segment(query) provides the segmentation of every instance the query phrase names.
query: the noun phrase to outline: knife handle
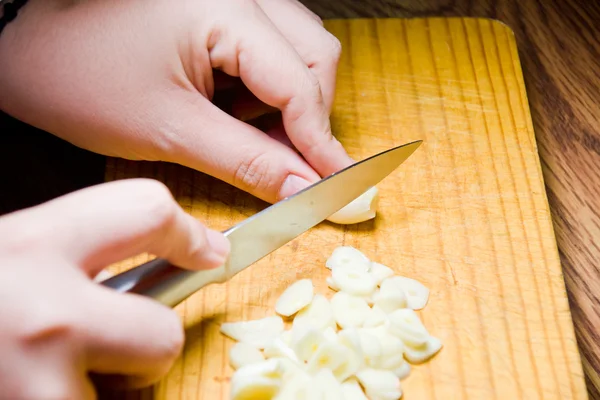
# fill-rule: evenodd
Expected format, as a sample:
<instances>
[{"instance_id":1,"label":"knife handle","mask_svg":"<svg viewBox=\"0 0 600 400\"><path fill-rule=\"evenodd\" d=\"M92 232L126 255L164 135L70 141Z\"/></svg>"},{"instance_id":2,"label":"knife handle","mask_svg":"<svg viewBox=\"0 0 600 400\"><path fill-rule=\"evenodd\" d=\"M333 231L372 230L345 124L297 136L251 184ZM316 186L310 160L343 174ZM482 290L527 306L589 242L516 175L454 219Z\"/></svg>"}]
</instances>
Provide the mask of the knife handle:
<instances>
[{"instance_id":1,"label":"knife handle","mask_svg":"<svg viewBox=\"0 0 600 400\"><path fill-rule=\"evenodd\" d=\"M195 292L205 286L215 283L221 283L227 280L225 266L221 266L215 269L196 271L190 271L174 266L165 259L157 258L102 281L100 284L120 292L137 294L149 297L169 307L174 307Z\"/></svg>"}]
</instances>

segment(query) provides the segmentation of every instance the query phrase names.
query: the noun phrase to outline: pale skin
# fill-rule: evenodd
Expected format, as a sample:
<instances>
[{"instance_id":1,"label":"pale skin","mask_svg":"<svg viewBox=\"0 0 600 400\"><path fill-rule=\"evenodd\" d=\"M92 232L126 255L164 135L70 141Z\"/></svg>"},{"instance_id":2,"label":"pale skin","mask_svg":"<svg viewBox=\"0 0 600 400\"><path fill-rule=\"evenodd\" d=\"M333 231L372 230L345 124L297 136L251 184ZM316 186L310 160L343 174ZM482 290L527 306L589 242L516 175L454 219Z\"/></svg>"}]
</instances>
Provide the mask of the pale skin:
<instances>
[{"instance_id":1,"label":"pale skin","mask_svg":"<svg viewBox=\"0 0 600 400\"><path fill-rule=\"evenodd\" d=\"M339 42L323 28L321 20L296 0L30 0L0 35L0 108L8 114L93 152L130 159L172 161L209 174L272 204L353 162L332 134L329 119L334 96L336 71L340 52ZM180 353L185 338L181 323L173 311L147 298L112 292L91 280L105 266L146 251L187 269L215 268L229 255L229 244L222 234L207 227L182 210L164 185L152 180L137 179L104 184L78 191L32 208L0 217L0 267L4 272L0 281L0 348L0 398L31 399L43 398L90 399L97 397L88 372L113 377L106 384L135 387L146 386L163 377ZM240 97L230 116L211 103L214 92L233 85L236 77L253 95L251 102ZM282 111L282 125L264 133L240 119L243 113L263 113L268 107Z\"/></svg>"}]
</instances>

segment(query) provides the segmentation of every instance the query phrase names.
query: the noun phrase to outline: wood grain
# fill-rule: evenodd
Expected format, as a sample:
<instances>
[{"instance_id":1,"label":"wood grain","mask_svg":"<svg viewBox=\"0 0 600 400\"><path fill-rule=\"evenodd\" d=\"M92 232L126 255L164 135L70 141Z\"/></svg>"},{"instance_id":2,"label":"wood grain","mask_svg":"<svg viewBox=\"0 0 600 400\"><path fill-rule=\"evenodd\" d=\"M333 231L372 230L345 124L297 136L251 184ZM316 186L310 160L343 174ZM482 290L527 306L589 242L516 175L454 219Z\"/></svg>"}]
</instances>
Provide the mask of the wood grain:
<instances>
[{"instance_id":1,"label":"wood grain","mask_svg":"<svg viewBox=\"0 0 600 400\"><path fill-rule=\"evenodd\" d=\"M426 0L379 0L367 1L345 0L300 0L322 18L400 17L459 16L494 18L506 24L514 33L523 69L531 112L558 244L590 398L600 400L600 250L596 240L600 235L600 198L598 191L600 156L600 27L600 2L571 0Z\"/></svg>"},{"instance_id":2,"label":"wood grain","mask_svg":"<svg viewBox=\"0 0 600 400\"><path fill-rule=\"evenodd\" d=\"M406 399L462 398L581 399L587 396L545 190L514 37L505 25L486 20L458 19L371 20L327 21L326 27L340 39L345 50L340 64L337 97L332 116L334 131L353 157L360 159L390 147L416 139L425 139L424 145L400 169L381 184L380 216L374 221L344 228L324 223L248 269L224 285L205 288L178 307L187 328L186 351L166 378L152 390L129 394L127 398L190 399L227 399L231 372L226 356L232 342L218 334L219 322L272 315L274 302L287 285L299 278L312 277L319 292L326 293L324 261L336 246L349 243L404 275L416 277L432 289L430 304L420 315L432 333L444 341L444 350L431 362L415 368L404 384ZM216 229L224 229L263 208L265 204L221 182L179 166L160 163L140 163L109 159L106 180L140 176L154 177L166 183L186 210ZM113 267L118 271L148 258L144 255Z\"/></svg>"}]
</instances>

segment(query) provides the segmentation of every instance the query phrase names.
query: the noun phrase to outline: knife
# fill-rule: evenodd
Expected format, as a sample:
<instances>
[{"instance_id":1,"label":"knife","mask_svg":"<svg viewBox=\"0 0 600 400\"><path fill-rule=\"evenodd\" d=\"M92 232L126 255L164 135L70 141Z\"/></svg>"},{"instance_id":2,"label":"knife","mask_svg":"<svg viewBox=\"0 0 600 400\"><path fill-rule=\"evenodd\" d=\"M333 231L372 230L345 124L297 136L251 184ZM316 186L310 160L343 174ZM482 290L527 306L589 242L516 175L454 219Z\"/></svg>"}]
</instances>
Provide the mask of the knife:
<instances>
[{"instance_id":1,"label":"knife","mask_svg":"<svg viewBox=\"0 0 600 400\"><path fill-rule=\"evenodd\" d=\"M158 258L121 273L101 282L105 286L121 292L133 293L147 296L169 307L174 307L201 288L214 283L224 283L246 268L318 224L351 202L386 177L408 158L422 144L419 140L387 150L356 163L317 182L297 193L278 202L223 232L231 244L230 254L224 265L214 269L198 271L189 271L170 264L167 260Z\"/></svg>"}]
</instances>

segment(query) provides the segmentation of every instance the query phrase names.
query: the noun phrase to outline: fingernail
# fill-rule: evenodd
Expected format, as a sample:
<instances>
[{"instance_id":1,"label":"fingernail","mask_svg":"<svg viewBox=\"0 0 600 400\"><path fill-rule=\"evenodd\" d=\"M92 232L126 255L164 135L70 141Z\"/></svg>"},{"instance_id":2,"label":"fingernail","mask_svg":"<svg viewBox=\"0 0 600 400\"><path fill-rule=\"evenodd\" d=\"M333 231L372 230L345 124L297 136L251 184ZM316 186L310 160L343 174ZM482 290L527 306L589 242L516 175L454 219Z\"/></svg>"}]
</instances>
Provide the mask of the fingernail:
<instances>
[{"instance_id":1,"label":"fingernail","mask_svg":"<svg viewBox=\"0 0 600 400\"><path fill-rule=\"evenodd\" d=\"M294 194L307 187L311 185L311 183L303 178L299 177L295 175L291 174L286 179L281 187L279 194L279 201Z\"/></svg>"},{"instance_id":2,"label":"fingernail","mask_svg":"<svg viewBox=\"0 0 600 400\"><path fill-rule=\"evenodd\" d=\"M207 239L211 249L214 261L217 267L223 264L226 260L230 252L230 248L231 246L229 240L220 232L211 229L207 229Z\"/></svg>"}]
</instances>

